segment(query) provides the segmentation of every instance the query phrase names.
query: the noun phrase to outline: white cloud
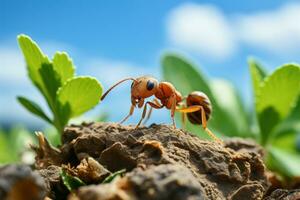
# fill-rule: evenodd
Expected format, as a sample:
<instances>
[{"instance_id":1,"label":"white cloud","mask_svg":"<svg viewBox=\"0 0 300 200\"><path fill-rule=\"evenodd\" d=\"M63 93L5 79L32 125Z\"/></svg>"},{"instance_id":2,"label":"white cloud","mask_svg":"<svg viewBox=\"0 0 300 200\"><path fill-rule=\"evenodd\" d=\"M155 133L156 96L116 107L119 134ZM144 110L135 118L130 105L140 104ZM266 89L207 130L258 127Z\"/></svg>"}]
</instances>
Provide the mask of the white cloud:
<instances>
[{"instance_id":1,"label":"white cloud","mask_svg":"<svg viewBox=\"0 0 300 200\"><path fill-rule=\"evenodd\" d=\"M243 15L237 16L237 23L236 25L237 33L241 40L247 44L265 50L275 53L292 53L300 49L300 4L287 4L276 10L270 11L266 11L252 14L248 15Z\"/></svg>"},{"instance_id":2,"label":"white cloud","mask_svg":"<svg viewBox=\"0 0 300 200\"><path fill-rule=\"evenodd\" d=\"M174 44L196 52L204 55L219 58L224 58L229 56L233 54L236 49L236 44L233 32L231 27L227 20L221 11L215 7L210 5L202 5L192 4L184 4L176 8L172 11L168 17L167 22L167 29L169 38Z\"/></svg>"},{"instance_id":3,"label":"white cloud","mask_svg":"<svg viewBox=\"0 0 300 200\"><path fill-rule=\"evenodd\" d=\"M7 84L11 85L22 84L27 80L26 74L27 74L25 66L23 59L23 57L18 49L10 47L0 47L0 84Z\"/></svg>"},{"instance_id":4,"label":"white cloud","mask_svg":"<svg viewBox=\"0 0 300 200\"><path fill-rule=\"evenodd\" d=\"M224 14L216 7L212 5L190 4L183 4L171 11L167 19L167 27L168 39L174 44L186 50L190 50L205 56L209 56L212 58L227 58L234 54L241 45L245 45L251 47L275 54L299 54L300 46L300 4L292 3L286 4L279 8L274 10L255 12L250 14L238 13L233 13L229 16Z\"/></svg>"}]
</instances>

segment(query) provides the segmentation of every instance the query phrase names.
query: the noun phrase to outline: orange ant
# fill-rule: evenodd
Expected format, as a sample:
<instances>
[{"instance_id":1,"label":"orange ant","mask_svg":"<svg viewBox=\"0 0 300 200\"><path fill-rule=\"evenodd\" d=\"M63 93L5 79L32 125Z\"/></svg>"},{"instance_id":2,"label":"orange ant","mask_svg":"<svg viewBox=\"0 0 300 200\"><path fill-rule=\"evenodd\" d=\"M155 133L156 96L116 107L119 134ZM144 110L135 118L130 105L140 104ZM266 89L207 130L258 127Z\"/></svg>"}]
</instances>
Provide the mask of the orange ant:
<instances>
[{"instance_id":1,"label":"orange ant","mask_svg":"<svg viewBox=\"0 0 300 200\"><path fill-rule=\"evenodd\" d=\"M146 115L147 111L147 106L148 104L151 108L147 116L146 121L149 119L153 108L158 109L165 107L171 111L171 116L174 128L176 128L174 117L176 111L182 113L182 117L183 125L185 122L185 115L187 115L189 121L194 124L202 124L203 129L216 141L221 143L221 140L214 135L207 127L207 121L210 117L212 110L211 103L207 95L201 92L197 91L190 93L187 97L183 98L180 92L176 90L172 84L168 82L158 82L155 78L148 76L143 76L138 78L126 78L118 82L106 91L101 98L102 101L110 91L118 85L128 80L132 80L131 91L131 107L129 113L120 123L124 122L133 114L135 107L142 108L144 105L142 116L135 128L139 127ZM152 101L147 101L145 104L145 99L154 95L155 99ZM186 103L182 102L186 98Z\"/></svg>"}]
</instances>

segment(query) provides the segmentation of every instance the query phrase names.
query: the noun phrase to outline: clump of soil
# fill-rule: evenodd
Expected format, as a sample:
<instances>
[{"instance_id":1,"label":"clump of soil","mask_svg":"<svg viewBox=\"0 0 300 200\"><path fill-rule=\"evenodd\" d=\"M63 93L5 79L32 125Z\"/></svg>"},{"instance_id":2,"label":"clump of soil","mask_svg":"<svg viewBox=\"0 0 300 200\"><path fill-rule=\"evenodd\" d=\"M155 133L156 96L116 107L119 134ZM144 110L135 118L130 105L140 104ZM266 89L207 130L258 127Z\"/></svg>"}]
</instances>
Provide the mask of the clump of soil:
<instances>
[{"instance_id":1,"label":"clump of soil","mask_svg":"<svg viewBox=\"0 0 300 200\"><path fill-rule=\"evenodd\" d=\"M124 126L112 123L91 123L78 126L71 126L66 128L62 136L63 144L58 150L49 145L42 135L39 135L40 147L35 149L37 151L36 166L46 180L50 195L57 198L68 193L56 186L60 183L56 168L66 168L70 173L75 175L91 184L98 184L109 174L125 168L127 172L124 177L116 180L109 184L101 184L97 186L86 186L79 189L76 198L87 199L84 194L88 193L93 199L102 194L101 191L107 195L97 199L110 199L115 196L123 197L119 199L240 199L262 199L268 187L268 183L263 162L259 150L255 150L256 146L251 144L235 145L239 141L233 140L222 145L214 142L202 140L185 131L165 125L156 125L135 129L130 126ZM85 164L85 171L90 173L82 173L83 161ZM86 170L93 165L94 170Z\"/></svg>"},{"instance_id":2,"label":"clump of soil","mask_svg":"<svg viewBox=\"0 0 300 200\"><path fill-rule=\"evenodd\" d=\"M283 199L279 197L299 196L299 192L281 191L276 191L266 198L265 196L270 184L267 177L267 172L262 161L263 149L251 141L236 138L227 140L223 144L202 140L188 132L165 125L153 125L136 129L132 127L113 123L84 123L80 125L73 125L66 128L62 136L63 144L58 148L52 147L47 141L42 134L38 134L39 146L33 148L36 152L36 169L44 181L44 191L49 198L56 199L83 200L96 200L100 199L107 200L117 199L122 200L150 200L154 199L163 200L167 199L182 200L196 200L204 199L213 200L232 199L236 200L273 199ZM60 174L63 168L69 175L79 177L87 185L80 187L71 194L63 183ZM126 169L126 173L122 177L118 176L108 183L102 184L107 177L122 169Z\"/></svg>"}]
</instances>

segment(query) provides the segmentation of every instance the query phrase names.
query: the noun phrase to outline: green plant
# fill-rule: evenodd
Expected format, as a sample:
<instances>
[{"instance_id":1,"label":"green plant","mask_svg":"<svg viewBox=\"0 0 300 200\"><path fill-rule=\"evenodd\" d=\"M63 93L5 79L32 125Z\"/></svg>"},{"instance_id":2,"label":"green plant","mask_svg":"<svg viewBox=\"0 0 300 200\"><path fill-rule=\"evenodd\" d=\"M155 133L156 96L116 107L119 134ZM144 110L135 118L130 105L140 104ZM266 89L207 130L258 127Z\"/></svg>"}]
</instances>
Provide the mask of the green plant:
<instances>
[{"instance_id":1,"label":"green plant","mask_svg":"<svg viewBox=\"0 0 300 200\"><path fill-rule=\"evenodd\" d=\"M69 191L72 191L77 189L82 186L86 185L82 180L75 176L72 176L67 173L66 170L62 169L60 173L60 175L64 185L66 186Z\"/></svg>"},{"instance_id":2,"label":"green plant","mask_svg":"<svg viewBox=\"0 0 300 200\"><path fill-rule=\"evenodd\" d=\"M34 134L34 131L29 130L23 126L19 125L16 125L11 128L5 131L0 129L0 164L13 163L18 163L20 162L28 164L33 164L35 155L30 147L31 144L37 145L37 139ZM51 126L44 128L43 132L50 143L55 146L61 144L60 137L55 128Z\"/></svg>"},{"instance_id":3,"label":"green plant","mask_svg":"<svg viewBox=\"0 0 300 200\"><path fill-rule=\"evenodd\" d=\"M26 162L26 160L22 159L22 154L27 153L30 151L29 146L29 144L33 144L35 143L35 139L31 133L28 130L21 126L16 126L7 131L1 130L0 131L0 164L12 163L16 163L21 161ZM28 163L26 164L30 164L32 163Z\"/></svg>"},{"instance_id":4,"label":"green plant","mask_svg":"<svg viewBox=\"0 0 300 200\"><path fill-rule=\"evenodd\" d=\"M76 117L91 109L99 103L102 92L102 86L96 79L88 76L75 76L75 68L72 61L66 52L56 52L52 60L51 60L45 55L34 41L29 37L25 35L19 35L18 38L19 45L24 55L27 66L28 75L30 79L43 96L47 103L52 113L52 117L49 117L37 103L24 97L19 96L18 100L28 111L56 127L57 131L61 133L71 118Z\"/></svg>"},{"instance_id":5,"label":"green plant","mask_svg":"<svg viewBox=\"0 0 300 200\"><path fill-rule=\"evenodd\" d=\"M112 182L116 177L121 176L126 172L126 169L122 169L122 170L117 171L113 173L107 177L102 181L103 184Z\"/></svg>"},{"instance_id":6,"label":"green plant","mask_svg":"<svg viewBox=\"0 0 300 200\"><path fill-rule=\"evenodd\" d=\"M289 64L281 66L271 74L267 74L260 64L253 59L249 59L249 67L253 85L254 98L255 104L252 112L247 111L237 91L228 81L222 80L210 80L202 73L196 65L179 55L173 54L165 54L162 59L162 70L164 79L173 83L177 89L185 95L196 90L205 92L211 100L213 107L213 116L208 125L216 134L222 137L231 137L236 136L245 138L249 137L254 139L266 148L267 154L266 163L269 168L276 171L287 177L291 177L300 176L300 154L297 148L297 135L300 131L300 66L296 64ZM188 123L186 128L198 136L207 138L207 136L200 126L196 126Z\"/></svg>"},{"instance_id":7,"label":"green plant","mask_svg":"<svg viewBox=\"0 0 300 200\"><path fill-rule=\"evenodd\" d=\"M298 148L297 150L297 138L300 132L300 65L291 63L283 65L270 74L267 74L260 64L259 64L253 59L249 59L249 65L254 94L255 110L257 123L260 131L260 136L259 141L266 149L268 153L266 160L268 167L288 177L300 176L300 153Z\"/></svg>"}]
</instances>

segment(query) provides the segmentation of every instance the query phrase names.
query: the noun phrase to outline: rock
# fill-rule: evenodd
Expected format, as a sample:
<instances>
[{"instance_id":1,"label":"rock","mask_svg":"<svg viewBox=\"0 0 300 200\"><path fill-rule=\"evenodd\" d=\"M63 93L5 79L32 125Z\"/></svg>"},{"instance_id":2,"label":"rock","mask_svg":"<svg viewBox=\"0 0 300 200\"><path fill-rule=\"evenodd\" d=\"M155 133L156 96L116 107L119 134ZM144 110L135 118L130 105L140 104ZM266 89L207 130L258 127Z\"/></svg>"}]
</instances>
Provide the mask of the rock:
<instances>
[{"instance_id":1,"label":"rock","mask_svg":"<svg viewBox=\"0 0 300 200\"><path fill-rule=\"evenodd\" d=\"M276 189L278 190L273 191L270 196L267 197L263 200L300 200L300 189L290 190L280 189Z\"/></svg>"},{"instance_id":2,"label":"rock","mask_svg":"<svg viewBox=\"0 0 300 200\"><path fill-rule=\"evenodd\" d=\"M0 167L0 199L11 200L41 200L45 198L46 194L46 188L44 180L37 172L33 172L29 166L23 165L18 165L13 164Z\"/></svg>"},{"instance_id":3,"label":"rock","mask_svg":"<svg viewBox=\"0 0 300 200\"><path fill-rule=\"evenodd\" d=\"M129 187L136 198L137 199L154 200L165 200L169 199L180 200L198 200L207 199L207 197L204 189L198 181L193 175L190 170L182 166L178 165L170 164L165 165L151 166L145 170L138 168L134 170L125 177L123 178L127 179Z\"/></svg>"}]
</instances>

